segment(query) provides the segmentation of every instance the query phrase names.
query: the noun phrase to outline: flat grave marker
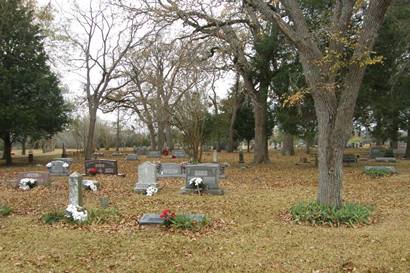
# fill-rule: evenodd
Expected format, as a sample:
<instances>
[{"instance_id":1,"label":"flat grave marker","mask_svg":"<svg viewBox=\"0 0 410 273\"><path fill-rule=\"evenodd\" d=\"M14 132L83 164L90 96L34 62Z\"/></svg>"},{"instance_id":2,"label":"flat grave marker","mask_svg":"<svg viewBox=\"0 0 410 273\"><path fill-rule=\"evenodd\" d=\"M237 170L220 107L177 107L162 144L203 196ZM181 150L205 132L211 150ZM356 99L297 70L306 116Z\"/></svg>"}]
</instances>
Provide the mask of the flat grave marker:
<instances>
[{"instance_id":1,"label":"flat grave marker","mask_svg":"<svg viewBox=\"0 0 410 273\"><path fill-rule=\"evenodd\" d=\"M87 174L89 173L89 169L94 168L96 168L98 174L105 174L118 175L118 167L117 162L116 160L96 159L94 160L86 160L85 163L85 173Z\"/></svg>"}]
</instances>

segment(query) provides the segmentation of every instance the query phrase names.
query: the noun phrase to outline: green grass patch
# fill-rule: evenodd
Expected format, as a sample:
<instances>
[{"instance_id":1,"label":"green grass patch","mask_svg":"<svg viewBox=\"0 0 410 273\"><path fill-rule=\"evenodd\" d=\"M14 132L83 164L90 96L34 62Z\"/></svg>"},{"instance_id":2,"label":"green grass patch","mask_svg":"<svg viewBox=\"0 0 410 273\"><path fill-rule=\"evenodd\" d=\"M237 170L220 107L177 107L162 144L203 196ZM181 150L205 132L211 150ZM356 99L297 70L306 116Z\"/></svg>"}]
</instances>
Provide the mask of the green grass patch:
<instances>
[{"instance_id":1,"label":"green grass patch","mask_svg":"<svg viewBox=\"0 0 410 273\"><path fill-rule=\"evenodd\" d=\"M298 223L302 222L306 222L315 225L323 225L338 226L345 225L352 226L362 224L369 224L370 219L373 209L369 206L353 203L348 203L344 204L341 208L331 207L321 204L315 201L311 202L305 203L299 203L294 206L290 209L290 213L292 216L293 221Z\"/></svg>"},{"instance_id":2,"label":"green grass patch","mask_svg":"<svg viewBox=\"0 0 410 273\"><path fill-rule=\"evenodd\" d=\"M95 208L88 211L88 219L83 222L78 222L66 217L64 211L55 211L44 214L41 219L43 223L48 224L53 224L59 222L63 222L75 224L96 224L115 223L120 221L120 216L117 208Z\"/></svg>"},{"instance_id":3,"label":"green grass patch","mask_svg":"<svg viewBox=\"0 0 410 273\"><path fill-rule=\"evenodd\" d=\"M11 214L12 213L12 209L9 207L5 205L0 205L0 216L6 217L7 216Z\"/></svg>"},{"instance_id":4,"label":"green grass patch","mask_svg":"<svg viewBox=\"0 0 410 273\"><path fill-rule=\"evenodd\" d=\"M178 229L195 229L195 230L199 229L208 224L209 224L209 220L205 217L201 222L198 222L193 219L188 215L176 215L176 216L172 221L172 226Z\"/></svg>"}]
</instances>

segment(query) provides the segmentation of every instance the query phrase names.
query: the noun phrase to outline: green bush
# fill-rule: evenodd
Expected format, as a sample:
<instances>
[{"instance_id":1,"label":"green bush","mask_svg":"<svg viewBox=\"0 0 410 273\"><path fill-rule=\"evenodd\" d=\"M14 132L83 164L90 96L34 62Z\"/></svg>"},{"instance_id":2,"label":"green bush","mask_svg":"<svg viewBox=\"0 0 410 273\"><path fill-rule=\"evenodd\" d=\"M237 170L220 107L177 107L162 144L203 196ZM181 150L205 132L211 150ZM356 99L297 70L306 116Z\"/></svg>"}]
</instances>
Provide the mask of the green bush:
<instances>
[{"instance_id":1,"label":"green bush","mask_svg":"<svg viewBox=\"0 0 410 273\"><path fill-rule=\"evenodd\" d=\"M54 211L42 215L41 220L42 218L43 223L48 224L53 224L61 221L65 221L69 219L67 217L66 219L64 212L62 211Z\"/></svg>"},{"instance_id":2,"label":"green bush","mask_svg":"<svg viewBox=\"0 0 410 273\"><path fill-rule=\"evenodd\" d=\"M12 210L11 208L5 205L0 205L0 216L4 216L3 217L7 216L11 214Z\"/></svg>"},{"instance_id":3,"label":"green bush","mask_svg":"<svg viewBox=\"0 0 410 273\"><path fill-rule=\"evenodd\" d=\"M46 224L51 224L62 221L69 223L84 224L92 224L90 223L99 224L110 223L114 222L118 222L120 218L119 214L118 209L114 208L96 208L88 211L88 219L83 222L78 222L66 217L64 211L56 211L44 214L42 217L42 221Z\"/></svg>"},{"instance_id":4,"label":"green bush","mask_svg":"<svg viewBox=\"0 0 410 273\"><path fill-rule=\"evenodd\" d=\"M294 221L299 223L304 221L313 225L325 225L336 226L345 225L352 226L358 224L368 224L371 215L373 211L371 207L363 205L352 203L348 203L344 204L341 208L330 207L325 205L320 204L317 201L306 203L301 203L297 204L290 209L290 212Z\"/></svg>"},{"instance_id":5,"label":"green bush","mask_svg":"<svg viewBox=\"0 0 410 273\"><path fill-rule=\"evenodd\" d=\"M365 174L370 176L373 177L381 177L391 175L393 174L390 170L386 169L369 169L364 171Z\"/></svg>"},{"instance_id":6,"label":"green bush","mask_svg":"<svg viewBox=\"0 0 410 273\"><path fill-rule=\"evenodd\" d=\"M202 222L197 222L194 220L188 215L176 215L174 219L171 220L172 224L175 228L182 229L191 229L200 228L208 224L209 221L205 217Z\"/></svg>"},{"instance_id":7,"label":"green bush","mask_svg":"<svg viewBox=\"0 0 410 273\"><path fill-rule=\"evenodd\" d=\"M83 222L86 224L92 224L90 223L101 224L108 223L117 222L121 219L120 218L119 212L117 208L95 208L88 211L88 217L87 221Z\"/></svg>"}]
</instances>

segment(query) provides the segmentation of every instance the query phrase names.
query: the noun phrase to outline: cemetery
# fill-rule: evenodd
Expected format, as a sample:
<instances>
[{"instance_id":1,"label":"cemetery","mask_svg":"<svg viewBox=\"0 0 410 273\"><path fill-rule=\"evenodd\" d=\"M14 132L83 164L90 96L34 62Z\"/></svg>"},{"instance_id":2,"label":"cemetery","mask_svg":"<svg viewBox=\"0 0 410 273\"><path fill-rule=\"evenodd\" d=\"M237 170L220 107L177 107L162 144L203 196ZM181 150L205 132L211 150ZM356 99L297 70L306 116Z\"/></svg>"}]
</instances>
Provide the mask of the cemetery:
<instances>
[{"instance_id":1,"label":"cemetery","mask_svg":"<svg viewBox=\"0 0 410 273\"><path fill-rule=\"evenodd\" d=\"M0 241L0 272L54 272L233 273L410 273L410 79L409 51L410 37L410 6L406 0L328 1L283 0L203 1L174 0L160 1L0 0Z\"/></svg>"}]
</instances>

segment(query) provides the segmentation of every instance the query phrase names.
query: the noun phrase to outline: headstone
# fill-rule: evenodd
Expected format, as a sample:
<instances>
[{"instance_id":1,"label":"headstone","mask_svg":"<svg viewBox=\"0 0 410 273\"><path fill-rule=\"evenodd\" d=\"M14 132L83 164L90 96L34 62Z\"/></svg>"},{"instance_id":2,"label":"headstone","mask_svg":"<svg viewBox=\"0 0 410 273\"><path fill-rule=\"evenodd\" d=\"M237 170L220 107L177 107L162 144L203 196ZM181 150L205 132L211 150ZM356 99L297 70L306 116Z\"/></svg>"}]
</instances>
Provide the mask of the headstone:
<instances>
[{"instance_id":1,"label":"headstone","mask_svg":"<svg viewBox=\"0 0 410 273\"><path fill-rule=\"evenodd\" d=\"M213 157L212 161L213 163L217 163L218 161L218 153L216 149L214 149L213 152Z\"/></svg>"},{"instance_id":2,"label":"headstone","mask_svg":"<svg viewBox=\"0 0 410 273\"><path fill-rule=\"evenodd\" d=\"M146 148L144 147L140 147L136 148L135 154L136 153L138 155L145 155L146 153Z\"/></svg>"},{"instance_id":3,"label":"headstone","mask_svg":"<svg viewBox=\"0 0 410 273\"><path fill-rule=\"evenodd\" d=\"M175 163L161 163L159 166L158 170L158 174L157 176L158 178L179 177L183 177L185 176L184 172L184 168L179 164Z\"/></svg>"},{"instance_id":4,"label":"headstone","mask_svg":"<svg viewBox=\"0 0 410 273\"><path fill-rule=\"evenodd\" d=\"M377 157L385 157L386 151L387 151L386 148L382 147L372 147L369 151L369 157L373 159Z\"/></svg>"},{"instance_id":5,"label":"headstone","mask_svg":"<svg viewBox=\"0 0 410 273\"><path fill-rule=\"evenodd\" d=\"M343 163L357 163L357 156L352 154L343 154Z\"/></svg>"},{"instance_id":6,"label":"headstone","mask_svg":"<svg viewBox=\"0 0 410 273\"><path fill-rule=\"evenodd\" d=\"M174 150L173 149L172 154L175 158L186 158L187 156L187 155L184 150Z\"/></svg>"},{"instance_id":7,"label":"headstone","mask_svg":"<svg viewBox=\"0 0 410 273\"><path fill-rule=\"evenodd\" d=\"M149 158L160 158L161 156L161 152L159 151L147 151L146 156Z\"/></svg>"},{"instance_id":8,"label":"headstone","mask_svg":"<svg viewBox=\"0 0 410 273\"><path fill-rule=\"evenodd\" d=\"M56 161L52 161L47 164L47 167L50 175L55 176L68 176L69 174L69 164L63 161L57 160Z\"/></svg>"},{"instance_id":9,"label":"headstone","mask_svg":"<svg viewBox=\"0 0 410 273\"><path fill-rule=\"evenodd\" d=\"M189 184L189 181L193 178L198 177L202 178L203 182L205 185L204 193L208 193L214 195L223 195L224 191L218 187L219 179L219 164L206 163L208 164L194 164L185 166L186 176L185 175L186 181L186 185L181 189L182 193L194 193L198 190L194 186Z\"/></svg>"},{"instance_id":10,"label":"headstone","mask_svg":"<svg viewBox=\"0 0 410 273\"><path fill-rule=\"evenodd\" d=\"M150 162L144 162L138 166L138 180L135 187L135 191L139 193L145 193L146 189L150 186L154 186L157 187L157 181L156 183L157 173L157 165Z\"/></svg>"},{"instance_id":11,"label":"headstone","mask_svg":"<svg viewBox=\"0 0 410 273\"><path fill-rule=\"evenodd\" d=\"M391 166L365 166L364 169L365 173L367 171L377 170L375 171L385 171L393 174L398 173L397 169L395 167Z\"/></svg>"},{"instance_id":12,"label":"headstone","mask_svg":"<svg viewBox=\"0 0 410 273\"><path fill-rule=\"evenodd\" d=\"M82 176L77 172L73 172L69 177L69 205L79 206L81 207L83 206L82 193L82 186L83 188L82 181Z\"/></svg>"},{"instance_id":13,"label":"headstone","mask_svg":"<svg viewBox=\"0 0 410 273\"><path fill-rule=\"evenodd\" d=\"M89 173L88 172L89 169L95 167L97 171L98 174L109 174L118 175L118 170L117 161L115 160L111 160L99 159L101 160L95 159L97 160L86 160L85 163L85 173Z\"/></svg>"},{"instance_id":14,"label":"headstone","mask_svg":"<svg viewBox=\"0 0 410 273\"><path fill-rule=\"evenodd\" d=\"M221 163L202 163L198 165L206 165L213 166L217 165L219 166L218 170L219 178L222 179L226 178L225 173L225 169L226 165Z\"/></svg>"},{"instance_id":15,"label":"headstone","mask_svg":"<svg viewBox=\"0 0 410 273\"><path fill-rule=\"evenodd\" d=\"M118 152L113 152L111 155L114 157L122 156L125 154Z\"/></svg>"},{"instance_id":16,"label":"headstone","mask_svg":"<svg viewBox=\"0 0 410 273\"><path fill-rule=\"evenodd\" d=\"M160 217L160 214L155 214L149 213L151 214L143 214L141 218L138 221L139 225L160 225L164 223L164 219ZM187 214L183 216L185 216L189 217L192 220L196 222L201 223L205 220L205 216L201 214Z\"/></svg>"},{"instance_id":17,"label":"headstone","mask_svg":"<svg viewBox=\"0 0 410 273\"><path fill-rule=\"evenodd\" d=\"M69 158L65 157L67 158L55 158L52 160L57 161L62 161L70 165L72 164L74 160L72 159L74 158Z\"/></svg>"},{"instance_id":18,"label":"headstone","mask_svg":"<svg viewBox=\"0 0 410 273\"><path fill-rule=\"evenodd\" d=\"M129 161L133 161L138 160L138 155L136 154L129 154L126 156L126 160Z\"/></svg>"},{"instance_id":19,"label":"headstone","mask_svg":"<svg viewBox=\"0 0 410 273\"><path fill-rule=\"evenodd\" d=\"M377 162L386 162L395 163L397 162L395 157L376 157L375 160Z\"/></svg>"},{"instance_id":20,"label":"headstone","mask_svg":"<svg viewBox=\"0 0 410 273\"><path fill-rule=\"evenodd\" d=\"M37 185L48 185L49 183L49 173L45 172L21 172L23 173L18 173L17 177L17 181L16 186L19 186L19 183L21 179L27 178L34 179L37 181Z\"/></svg>"},{"instance_id":21,"label":"headstone","mask_svg":"<svg viewBox=\"0 0 410 273\"><path fill-rule=\"evenodd\" d=\"M100 156L104 156L104 153L100 152L97 152L93 153L93 154L95 158L96 158Z\"/></svg>"}]
</instances>

